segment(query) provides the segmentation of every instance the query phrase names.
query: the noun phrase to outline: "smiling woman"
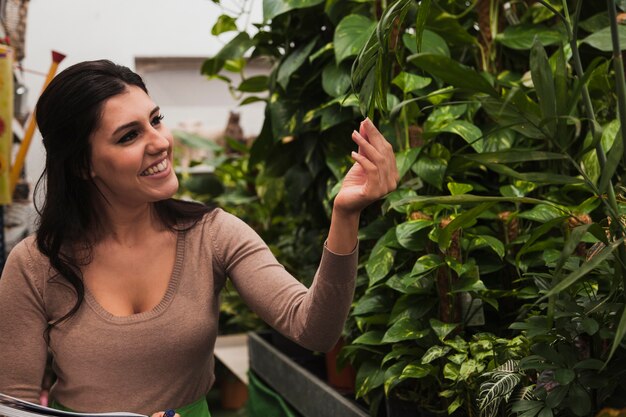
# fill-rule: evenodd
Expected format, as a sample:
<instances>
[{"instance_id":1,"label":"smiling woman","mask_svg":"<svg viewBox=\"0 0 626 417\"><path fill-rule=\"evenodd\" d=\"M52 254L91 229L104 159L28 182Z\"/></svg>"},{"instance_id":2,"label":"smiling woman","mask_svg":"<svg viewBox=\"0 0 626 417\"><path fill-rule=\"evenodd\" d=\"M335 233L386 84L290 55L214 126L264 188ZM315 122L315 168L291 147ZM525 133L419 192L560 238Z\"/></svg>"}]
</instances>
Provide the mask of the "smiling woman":
<instances>
[{"instance_id":1,"label":"smiling woman","mask_svg":"<svg viewBox=\"0 0 626 417\"><path fill-rule=\"evenodd\" d=\"M328 237L314 282L308 290L278 263L267 246L249 226L222 210L171 198L179 186L172 167L172 135L163 123L159 107L152 101L141 78L127 68L103 60L79 63L58 74L42 95L35 110L46 150L45 197L37 234L21 242L9 256L0 281L0 334L11 343L0 343L0 392L34 402L38 399L48 351L53 352L53 369L58 377L49 394L55 407L86 412L102 412L119 409L162 417L163 410L174 408L183 417L209 417L205 396L214 381L214 348L217 335L219 294L228 277L246 302L269 325L311 350L331 350L339 337L353 297L357 259L357 236L360 211L396 187L398 176L392 147L367 118L351 136L359 150L351 154L355 161L335 200Z\"/></svg>"}]
</instances>

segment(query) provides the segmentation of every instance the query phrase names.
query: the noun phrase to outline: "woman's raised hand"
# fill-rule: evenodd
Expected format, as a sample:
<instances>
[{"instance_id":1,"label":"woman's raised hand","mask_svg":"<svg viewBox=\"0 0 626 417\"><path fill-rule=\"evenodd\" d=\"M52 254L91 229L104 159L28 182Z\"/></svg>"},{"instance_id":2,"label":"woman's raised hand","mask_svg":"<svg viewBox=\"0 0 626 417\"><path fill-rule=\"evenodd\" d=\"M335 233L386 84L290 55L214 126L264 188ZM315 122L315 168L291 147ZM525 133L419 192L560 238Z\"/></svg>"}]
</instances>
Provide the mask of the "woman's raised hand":
<instances>
[{"instance_id":1,"label":"woman's raised hand","mask_svg":"<svg viewBox=\"0 0 626 417\"><path fill-rule=\"evenodd\" d=\"M367 117L360 125L359 131L353 131L352 139L359 147L358 152L352 152L352 157L356 161L346 175L341 188L334 202L334 210L349 214L359 213L370 204L396 189L399 179L394 152L390 144Z\"/></svg>"}]
</instances>

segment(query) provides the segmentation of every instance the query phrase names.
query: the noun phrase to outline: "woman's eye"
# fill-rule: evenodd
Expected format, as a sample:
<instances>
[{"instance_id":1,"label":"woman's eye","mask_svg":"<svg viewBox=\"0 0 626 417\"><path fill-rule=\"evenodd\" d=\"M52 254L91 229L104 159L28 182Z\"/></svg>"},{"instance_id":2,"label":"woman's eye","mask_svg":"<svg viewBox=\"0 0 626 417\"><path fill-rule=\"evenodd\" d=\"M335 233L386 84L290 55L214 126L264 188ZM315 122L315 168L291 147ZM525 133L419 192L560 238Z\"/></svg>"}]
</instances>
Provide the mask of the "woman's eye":
<instances>
[{"instance_id":1,"label":"woman's eye","mask_svg":"<svg viewBox=\"0 0 626 417\"><path fill-rule=\"evenodd\" d=\"M164 115L160 114L159 114L152 119L151 124L154 126L156 126L160 124L164 117Z\"/></svg>"},{"instance_id":2,"label":"woman's eye","mask_svg":"<svg viewBox=\"0 0 626 417\"><path fill-rule=\"evenodd\" d=\"M133 140L134 139L138 136L138 132L134 130L127 133L118 140L118 143L122 144Z\"/></svg>"}]
</instances>

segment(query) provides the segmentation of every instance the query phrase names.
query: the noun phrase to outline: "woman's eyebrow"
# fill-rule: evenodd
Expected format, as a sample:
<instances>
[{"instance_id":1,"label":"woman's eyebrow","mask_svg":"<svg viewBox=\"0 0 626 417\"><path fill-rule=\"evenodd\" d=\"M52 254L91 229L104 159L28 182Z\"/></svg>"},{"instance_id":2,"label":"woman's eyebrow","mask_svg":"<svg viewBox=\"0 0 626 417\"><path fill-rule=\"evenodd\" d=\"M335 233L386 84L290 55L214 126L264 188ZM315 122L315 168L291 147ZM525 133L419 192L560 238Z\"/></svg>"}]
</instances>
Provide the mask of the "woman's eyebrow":
<instances>
[{"instance_id":1,"label":"woman's eyebrow","mask_svg":"<svg viewBox=\"0 0 626 417\"><path fill-rule=\"evenodd\" d=\"M134 121L127 123L116 128L112 135L113 136L126 129L131 127L138 126L140 123L137 121ZM159 112L160 108L161 107L157 106L149 113L150 117L156 113Z\"/></svg>"}]
</instances>

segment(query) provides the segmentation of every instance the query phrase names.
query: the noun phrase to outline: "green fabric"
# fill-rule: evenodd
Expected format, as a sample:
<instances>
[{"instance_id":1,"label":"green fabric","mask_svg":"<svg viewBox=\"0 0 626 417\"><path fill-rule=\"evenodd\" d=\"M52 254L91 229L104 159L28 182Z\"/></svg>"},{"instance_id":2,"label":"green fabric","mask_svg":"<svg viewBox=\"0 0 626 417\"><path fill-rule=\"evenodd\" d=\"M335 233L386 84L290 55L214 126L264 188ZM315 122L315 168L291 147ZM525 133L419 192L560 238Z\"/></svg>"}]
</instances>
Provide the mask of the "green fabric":
<instances>
[{"instance_id":1,"label":"green fabric","mask_svg":"<svg viewBox=\"0 0 626 417\"><path fill-rule=\"evenodd\" d=\"M202 398L197 401L191 404L186 405L182 407L176 408L175 411L182 417L211 417L206 399L207 398ZM64 406L56 401L52 401L50 405L51 408L54 408L59 410L72 412L74 411Z\"/></svg>"},{"instance_id":2,"label":"green fabric","mask_svg":"<svg viewBox=\"0 0 626 417\"><path fill-rule=\"evenodd\" d=\"M286 403L280 395L274 391L259 379L252 371L248 371L248 400L246 406L248 417L303 417L299 413Z\"/></svg>"}]
</instances>

